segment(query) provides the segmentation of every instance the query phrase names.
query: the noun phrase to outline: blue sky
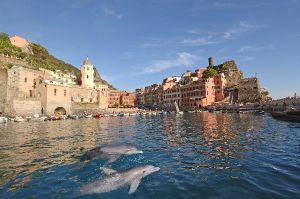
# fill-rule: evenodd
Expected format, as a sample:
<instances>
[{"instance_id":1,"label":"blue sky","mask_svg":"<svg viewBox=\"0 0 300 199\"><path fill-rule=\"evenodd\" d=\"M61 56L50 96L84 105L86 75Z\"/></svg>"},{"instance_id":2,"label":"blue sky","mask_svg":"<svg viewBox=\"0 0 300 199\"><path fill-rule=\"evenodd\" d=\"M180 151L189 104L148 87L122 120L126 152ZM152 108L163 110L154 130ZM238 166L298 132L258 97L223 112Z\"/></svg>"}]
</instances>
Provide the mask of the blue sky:
<instances>
[{"instance_id":1,"label":"blue sky","mask_svg":"<svg viewBox=\"0 0 300 199\"><path fill-rule=\"evenodd\" d=\"M49 1L27 0L1 0L0 7L0 32L5 32L11 35L20 35L33 42L42 44L54 55L67 62L79 67L87 55L99 70L101 76L109 81L116 87L123 90L132 90L155 83L161 83L163 78L173 75L180 75L185 71L207 66L207 58L213 55L216 65L233 58L243 71L245 76L257 76L260 80L261 86L269 89L273 98L292 96L295 91L300 95L300 0L234 0L230 1L220 0L75 0L53 0Z\"/></svg>"}]
</instances>

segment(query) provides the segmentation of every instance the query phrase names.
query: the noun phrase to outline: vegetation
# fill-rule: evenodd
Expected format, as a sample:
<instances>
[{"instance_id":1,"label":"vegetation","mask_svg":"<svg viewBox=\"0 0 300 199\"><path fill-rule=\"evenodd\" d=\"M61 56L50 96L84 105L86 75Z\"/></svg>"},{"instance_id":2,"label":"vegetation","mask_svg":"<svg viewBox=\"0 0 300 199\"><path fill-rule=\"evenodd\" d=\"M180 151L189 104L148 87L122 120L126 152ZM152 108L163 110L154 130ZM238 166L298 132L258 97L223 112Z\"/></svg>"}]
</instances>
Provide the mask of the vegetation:
<instances>
[{"instance_id":1,"label":"vegetation","mask_svg":"<svg viewBox=\"0 0 300 199\"><path fill-rule=\"evenodd\" d=\"M9 37L6 33L0 33L0 54L3 54L8 56L19 57L24 57L26 53L24 54L21 49L11 44Z\"/></svg>"},{"instance_id":2,"label":"vegetation","mask_svg":"<svg viewBox=\"0 0 300 199\"><path fill-rule=\"evenodd\" d=\"M31 43L29 47L29 52L22 51L22 49L11 44L8 34L4 33L0 33L0 54L11 57L15 57L24 61L26 67L33 68L33 69L44 68L53 71L59 70L64 73L71 73L75 75L79 78L81 74L80 70L72 65L64 62L56 58L48 52L46 48L40 45L35 43ZM100 75L97 81L107 85L111 89L116 89L106 81L100 78ZM12 67L12 64L5 64L5 67L10 68Z\"/></svg>"},{"instance_id":3,"label":"vegetation","mask_svg":"<svg viewBox=\"0 0 300 199\"><path fill-rule=\"evenodd\" d=\"M218 74L218 72L215 68L214 70L214 67L208 66L210 67L206 67L208 68L204 71L203 76L205 78L213 77L214 76Z\"/></svg>"}]
</instances>

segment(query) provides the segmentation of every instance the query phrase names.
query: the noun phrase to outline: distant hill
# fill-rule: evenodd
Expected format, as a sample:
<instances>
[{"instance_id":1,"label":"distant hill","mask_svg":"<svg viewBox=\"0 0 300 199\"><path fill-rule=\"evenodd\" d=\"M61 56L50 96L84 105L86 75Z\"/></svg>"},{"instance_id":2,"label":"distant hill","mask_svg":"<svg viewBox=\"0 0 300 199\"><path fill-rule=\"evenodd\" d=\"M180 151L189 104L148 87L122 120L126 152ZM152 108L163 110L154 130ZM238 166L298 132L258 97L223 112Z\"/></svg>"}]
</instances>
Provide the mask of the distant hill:
<instances>
[{"instance_id":1,"label":"distant hill","mask_svg":"<svg viewBox=\"0 0 300 199\"><path fill-rule=\"evenodd\" d=\"M59 70L65 73L72 73L79 78L81 77L81 73L79 69L74 66L63 61L57 58L50 54L46 48L38 44L34 43L30 43L26 51L23 49L12 44L9 37L7 33L0 33L0 56L5 57L5 61L0 61L0 66L5 67L3 68L8 68L12 67L16 63L20 64L25 67L34 69L43 68L47 69L52 71ZM110 84L101 78L97 70L95 70L95 81L108 85L110 89L116 89Z\"/></svg>"}]
</instances>

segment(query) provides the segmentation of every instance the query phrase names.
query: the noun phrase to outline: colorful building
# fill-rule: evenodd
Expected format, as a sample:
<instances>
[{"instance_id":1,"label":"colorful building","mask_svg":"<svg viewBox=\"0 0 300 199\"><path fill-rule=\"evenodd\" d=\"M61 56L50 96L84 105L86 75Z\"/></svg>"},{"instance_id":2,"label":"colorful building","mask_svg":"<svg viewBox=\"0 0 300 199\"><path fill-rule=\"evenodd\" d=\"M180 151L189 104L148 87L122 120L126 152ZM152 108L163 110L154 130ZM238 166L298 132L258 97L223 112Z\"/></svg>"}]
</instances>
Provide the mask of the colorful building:
<instances>
[{"instance_id":1,"label":"colorful building","mask_svg":"<svg viewBox=\"0 0 300 199\"><path fill-rule=\"evenodd\" d=\"M0 99L3 103L0 112L11 114L29 115L32 114L45 114L49 115L60 114L70 114L87 111L100 111L105 110L108 106L108 96L109 90L107 85L93 82L93 77L94 75L92 63L87 58L82 65L82 75L81 79L84 85L78 85L74 82L76 78L71 75L58 75L58 71L54 72L46 70L35 70L17 66L13 66L10 70L2 69L0 73L1 74L1 81L6 82L6 84L0 84L0 90L3 90L5 94L0 94Z\"/></svg>"}]
</instances>

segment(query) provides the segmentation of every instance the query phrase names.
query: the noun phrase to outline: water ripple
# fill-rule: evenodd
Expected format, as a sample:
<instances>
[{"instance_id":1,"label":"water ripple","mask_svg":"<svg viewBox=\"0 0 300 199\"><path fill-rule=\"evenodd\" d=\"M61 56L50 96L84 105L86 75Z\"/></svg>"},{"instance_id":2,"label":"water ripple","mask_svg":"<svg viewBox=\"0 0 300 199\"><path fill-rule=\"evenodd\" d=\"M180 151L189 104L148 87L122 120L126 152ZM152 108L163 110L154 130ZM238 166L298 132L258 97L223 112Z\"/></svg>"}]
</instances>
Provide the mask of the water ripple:
<instances>
[{"instance_id":1,"label":"water ripple","mask_svg":"<svg viewBox=\"0 0 300 199\"><path fill-rule=\"evenodd\" d=\"M0 198L22 198L26 197L47 198L73 198L78 196L78 189L83 185L98 179L104 175L99 168L105 163L101 160L96 160L84 165L78 163L78 157L85 151L97 146L111 143L116 144L134 144L145 152L140 154L122 157L110 166L117 170L124 170L140 164L150 164L161 167L160 171L143 179L141 184L134 196L138 198L283 198L297 198L300 194L299 188L300 180L300 128L294 124L276 121L268 116L245 114L186 113L180 116L172 115L143 116L131 117L56 121L41 123L10 123L0 126ZM131 197L127 193L129 189L122 189L109 193L86 197L122 198Z\"/></svg>"}]
</instances>

